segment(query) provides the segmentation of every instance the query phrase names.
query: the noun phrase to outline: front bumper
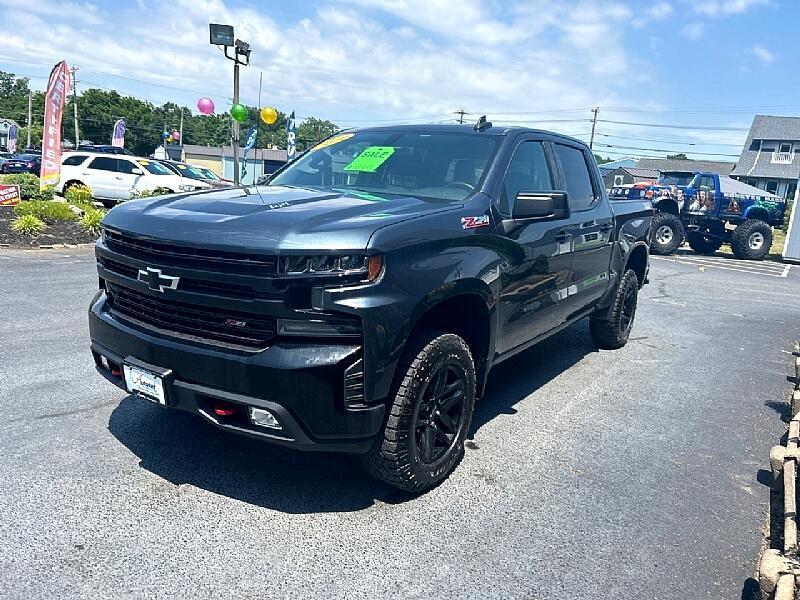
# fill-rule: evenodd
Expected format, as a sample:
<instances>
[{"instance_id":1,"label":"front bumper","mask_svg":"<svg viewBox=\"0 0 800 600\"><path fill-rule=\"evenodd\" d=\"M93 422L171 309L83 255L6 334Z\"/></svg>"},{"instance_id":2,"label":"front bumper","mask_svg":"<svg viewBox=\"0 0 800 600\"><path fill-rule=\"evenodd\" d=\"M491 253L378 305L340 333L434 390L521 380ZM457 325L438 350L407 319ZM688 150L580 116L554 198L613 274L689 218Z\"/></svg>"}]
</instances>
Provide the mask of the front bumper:
<instances>
[{"instance_id":1,"label":"front bumper","mask_svg":"<svg viewBox=\"0 0 800 600\"><path fill-rule=\"evenodd\" d=\"M358 360L362 349L359 344L322 344L280 341L257 353L226 351L157 336L118 320L106 310L106 293L100 292L89 309L89 324L92 351L99 372L118 387L125 389L124 379L105 367L101 356L118 367L124 363L138 364L155 372L166 372L167 407L198 414L222 429L303 450L311 450L362 453L367 451L382 424L385 408L383 403L356 408L344 406L344 370ZM257 427L240 418L220 417L213 412L213 405L220 402L264 408L275 414L281 425L280 431Z\"/></svg>"}]
</instances>

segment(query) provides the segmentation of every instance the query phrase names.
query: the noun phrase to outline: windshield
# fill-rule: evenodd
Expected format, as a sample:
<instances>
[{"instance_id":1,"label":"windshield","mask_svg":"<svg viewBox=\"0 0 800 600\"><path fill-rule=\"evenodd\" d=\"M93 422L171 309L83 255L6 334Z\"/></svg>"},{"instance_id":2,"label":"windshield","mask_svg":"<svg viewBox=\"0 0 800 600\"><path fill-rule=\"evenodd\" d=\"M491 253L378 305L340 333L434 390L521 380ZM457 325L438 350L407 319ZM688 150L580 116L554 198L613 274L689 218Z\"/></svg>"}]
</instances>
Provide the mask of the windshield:
<instances>
[{"instance_id":1,"label":"windshield","mask_svg":"<svg viewBox=\"0 0 800 600\"><path fill-rule=\"evenodd\" d=\"M322 142L269 181L269 185L287 185L326 190L349 190L379 194L407 195L444 200L459 200L467 197L480 185L489 162L499 143L499 137L466 133L429 133L386 131L341 133Z\"/></svg>"},{"instance_id":2,"label":"windshield","mask_svg":"<svg viewBox=\"0 0 800 600\"><path fill-rule=\"evenodd\" d=\"M219 176L208 168L194 167L204 175L205 179L216 180L220 180Z\"/></svg>"},{"instance_id":3,"label":"windshield","mask_svg":"<svg viewBox=\"0 0 800 600\"><path fill-rule=\"evenodd\" d=\"M176 166L180 175L189 178L197 180L206 179L208 178L198 169L190 165L177 164Z\"/></svg>"},{"instance_id":4,"label":"windshield","mask_svg":"<svg viewBox=\"0 0 800 600\"><path fill-rule=\"evenodd\" d=\"M140 160L136 162L146 169L150 173L156 175L172 175L173 173L168 169L160 163L144 160Z\"/></svg>"}]
</instances>

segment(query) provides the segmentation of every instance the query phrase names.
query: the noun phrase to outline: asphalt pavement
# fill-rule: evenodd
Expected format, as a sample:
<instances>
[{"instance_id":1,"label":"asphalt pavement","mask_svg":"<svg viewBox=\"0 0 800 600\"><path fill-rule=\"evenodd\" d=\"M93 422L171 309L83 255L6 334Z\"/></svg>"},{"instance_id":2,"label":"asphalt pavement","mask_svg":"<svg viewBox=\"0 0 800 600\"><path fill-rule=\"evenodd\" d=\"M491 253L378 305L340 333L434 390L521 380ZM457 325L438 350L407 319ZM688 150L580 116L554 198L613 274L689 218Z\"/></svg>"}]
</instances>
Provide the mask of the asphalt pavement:
<instances>
[{"instance_id":1,"label":"asphalt pavement","mask_svg":"<svg viewBox=\"0 0 800 600\"><path fill-rule=\"evenodd\" d=\"M300 453L224 434L200 419L127 396L96 375L88 348L86 310L97 284L91 250L0 251L0 545L0 596L11 598L277 598L428 598L625 599L755 598L752 578L768 509L768 451L783 432L793 340L800 336L800 268L683 256L654 259L650 284L643 290L631 342L620 351L596 351L584 322L497 367L477 411L465 458L453 476L438 488L418 497L402 493L367 477L352 457Z\"/></svg>"}]
</instances>

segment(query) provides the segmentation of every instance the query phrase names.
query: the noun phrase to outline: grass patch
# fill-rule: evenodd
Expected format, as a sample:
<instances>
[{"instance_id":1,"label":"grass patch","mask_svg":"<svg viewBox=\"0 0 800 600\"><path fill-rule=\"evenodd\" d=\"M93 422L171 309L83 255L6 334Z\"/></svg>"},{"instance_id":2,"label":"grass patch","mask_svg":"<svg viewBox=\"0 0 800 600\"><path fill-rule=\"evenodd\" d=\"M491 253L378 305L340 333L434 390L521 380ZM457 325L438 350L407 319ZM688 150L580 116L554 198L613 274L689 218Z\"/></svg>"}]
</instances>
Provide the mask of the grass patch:
<instances>
[{"instance_id":1,"label":"grass patch","mask_svg":"<svg viewBox=\"0 0 800 600\"><path fill-rule=\"evenodd\" d=\"M78 219L78 215L72 210L68 204L61 202L28 200L20 202L14 209L15 214L20 217L30 215L34 216L43 221L49 222L64 221L73 221Z\"/></svg>"},{"instance_id":2,"label":"grass patch","mask_svg":"<svg viewBox=\"0 0 800 600\"><path fill-rule=\"evenodd\" d=\"M88 232L93 235L98 236L100 233L102 220L105 215L106 214L102 211L95 209L91 210L86 210L80 220L81 226Z\"/></svg>"},{"instance_id":3,"label":"grass patch","mask_svg":"<svg viewBox=\"0 0 800 600\"><path fill-rule=\"evenodd\" d=\"M46 228L46 224L38 217L32 214L25 214L17 217L11 224L11 229L17 233L31 236L42 232Z\"/></svg>"}]
</instances>

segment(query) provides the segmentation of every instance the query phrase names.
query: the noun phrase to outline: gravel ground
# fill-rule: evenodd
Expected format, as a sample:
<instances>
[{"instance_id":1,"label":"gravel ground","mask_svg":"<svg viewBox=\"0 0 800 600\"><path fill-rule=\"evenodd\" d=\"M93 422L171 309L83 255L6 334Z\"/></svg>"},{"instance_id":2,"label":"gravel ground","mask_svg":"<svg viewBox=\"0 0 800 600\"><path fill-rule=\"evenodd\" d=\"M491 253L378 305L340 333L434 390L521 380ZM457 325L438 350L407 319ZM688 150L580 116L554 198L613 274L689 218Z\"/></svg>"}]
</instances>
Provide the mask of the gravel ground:
<instances>
[{"instance_id":1,"label":"gravel ground","mask_svg":"<svg viewBox=\"0 0 800 600\"><path fill-rule=\"evenodd\" d=\"M6 416L0 428L0 582L0 596L11 598L135 597L296 598L456 597L550 599L647 598L755 598L752 579L770 495L764 481L768 452L783 430L792 342L800 333L800 266L793 270L715 258L654 259L650 285L644 289L631 342L619 352L595 351L583 322L497 367L478 409L465 459L450 480L418 498L399 492L366 477L352 457L298 453L223 434L198 418L126 396L94 373L88 346L85 310L97 284L91 251L0 251L0 406Z\"/></svg>"}]
</instances>

